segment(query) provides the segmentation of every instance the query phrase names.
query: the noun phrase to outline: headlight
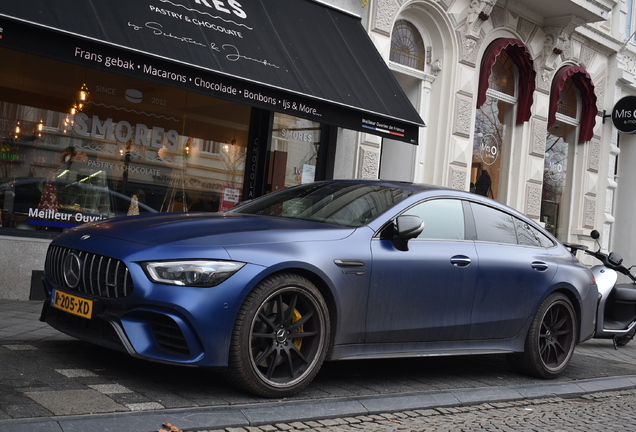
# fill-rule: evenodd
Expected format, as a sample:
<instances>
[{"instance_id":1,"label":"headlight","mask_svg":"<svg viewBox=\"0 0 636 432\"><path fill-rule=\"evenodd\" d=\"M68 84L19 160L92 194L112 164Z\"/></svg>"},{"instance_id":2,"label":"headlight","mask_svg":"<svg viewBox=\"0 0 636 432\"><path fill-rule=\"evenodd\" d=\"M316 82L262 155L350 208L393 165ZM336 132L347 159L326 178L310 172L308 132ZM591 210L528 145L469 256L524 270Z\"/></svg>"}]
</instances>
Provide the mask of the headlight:
<instances>
[{"instance_id":1,"label":"headlight","mask_svg":"<svg viewBox=\"0 0 636 432\"><path fill-rule=\"evenodd\" d=\"M219 284L224 281L245 265L245 263L226 261L198 260L185 260L183 261L173 261L147 262L142 264L144 267L149 278L156 283L168 284L181 286L202 287L211 287Z\"/></svg>"}]
</instances>

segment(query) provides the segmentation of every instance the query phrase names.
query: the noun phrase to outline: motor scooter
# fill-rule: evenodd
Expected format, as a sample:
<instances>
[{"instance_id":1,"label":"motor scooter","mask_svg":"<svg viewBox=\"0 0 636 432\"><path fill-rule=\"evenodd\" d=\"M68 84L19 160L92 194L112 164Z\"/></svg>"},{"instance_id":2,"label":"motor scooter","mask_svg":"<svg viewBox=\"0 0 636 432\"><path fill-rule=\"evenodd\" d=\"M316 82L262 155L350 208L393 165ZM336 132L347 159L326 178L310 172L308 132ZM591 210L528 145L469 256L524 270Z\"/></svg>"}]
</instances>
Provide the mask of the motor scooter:
<instances>
[{"instance_id":1,"label":"motor scooter","mask_svg":"<svg viewBox=\"0 0 636 432\"><path fill-rule=\"evenodd\" d=\"M593 338L604 339L613 339L615 350L620 346L624 346L631 341L636 333L636 276L630 271L635 265L628 268L623 265L623 258L615 252L605 253L601 252L601 246L598 240L600 236L598 230L593 230L590 235L596 242L599 250L591 251L585 245L565 244L575 256L577 251L582 250L603 263L593 266L591 270L595 278L599 293L599 301L597 309L597 320L595 333ZM627 276L633 282L629 283L617 283L619 273Z\"/></svg>"}]
</instances>

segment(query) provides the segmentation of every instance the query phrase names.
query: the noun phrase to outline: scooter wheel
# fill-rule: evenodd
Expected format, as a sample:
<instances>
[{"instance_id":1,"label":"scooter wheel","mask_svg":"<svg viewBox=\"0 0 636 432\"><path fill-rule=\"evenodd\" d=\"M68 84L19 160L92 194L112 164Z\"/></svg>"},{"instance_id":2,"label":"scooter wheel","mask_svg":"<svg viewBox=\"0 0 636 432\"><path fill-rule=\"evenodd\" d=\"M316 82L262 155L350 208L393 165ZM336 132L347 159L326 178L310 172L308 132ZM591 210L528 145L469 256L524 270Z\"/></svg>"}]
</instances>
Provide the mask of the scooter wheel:
<instances>
[{"instance_id":1,"label":"scooter wheel","mask_svg":"<svg viewBox=\"0 0 636 432\"><path fill-rule=\"evenodd\" d=\"M570 300L563 293L553 293L544 300L533 319L526 337L524 352L508 355L508 361L515 370L525 374L541 378L555 378L566 368L572 357L577 342L577 318Z\"/></svg>"}]
</instances>

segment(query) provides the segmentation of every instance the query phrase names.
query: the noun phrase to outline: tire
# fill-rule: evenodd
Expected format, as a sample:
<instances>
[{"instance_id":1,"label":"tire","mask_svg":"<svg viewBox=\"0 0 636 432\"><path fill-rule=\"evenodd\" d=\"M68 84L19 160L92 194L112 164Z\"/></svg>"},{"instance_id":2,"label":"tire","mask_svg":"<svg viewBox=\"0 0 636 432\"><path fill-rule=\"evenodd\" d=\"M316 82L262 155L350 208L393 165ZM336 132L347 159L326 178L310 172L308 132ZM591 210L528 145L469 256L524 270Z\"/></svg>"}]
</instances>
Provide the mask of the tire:
<instances>
[{"instance_id":1,"label":"tire","mask_svg":"<svg viewBox=\"0 0 636 432\"><path fill-rule=\"evenodd\" d=\"M512 367L518 371L531 376L542 378L556 378L568 365L572 357L577 342L577 318L571 303L567 297L560 293L553 293L544 300L533 319L526 337L524 352L509 355L508 360Z\"/></svg>"},{"instance_id":2,"label":"tire","mask_svg":"<svg viewBox=\"0 0 636 432\"><path fill-rule=\"evenodd\" d=\"M261 282L247 297L238 313L230 344L228 367L224 375L230 384L254 394L266 397L286 397L299 392L311 382L318 372L325 358L330 338L330 322L327 306L320 292L309 280L295 274L282 274L270 277Z\"/></svg>"}]
</instances>

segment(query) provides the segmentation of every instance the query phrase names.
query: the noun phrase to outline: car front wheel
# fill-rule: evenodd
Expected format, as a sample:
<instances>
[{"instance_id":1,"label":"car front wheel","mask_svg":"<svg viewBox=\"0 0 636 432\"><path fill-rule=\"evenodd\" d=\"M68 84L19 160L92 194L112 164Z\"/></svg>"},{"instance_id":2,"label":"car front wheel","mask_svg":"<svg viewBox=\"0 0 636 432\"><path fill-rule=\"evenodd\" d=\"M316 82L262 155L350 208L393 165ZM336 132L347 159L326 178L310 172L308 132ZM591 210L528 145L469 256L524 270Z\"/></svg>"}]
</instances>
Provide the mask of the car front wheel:
<instances>
[{"instance_id":1,"label":"car front wheel","mask_svg":"<svg viewBox=\"0 0 636 432\"><path fill-rule=\"evenodd\" d=\"M560 293L554 293L546 298L538 310L530 326L526 339L524 352L512 354L508 358L510 363L516 370L529 375L542 378L555 378L566 368L572 357L576 345L577 333L577 318L571 303L567 297Z\"/></svg>"},{"instance_id":2,"label":"car front wheel","mask_svg":"<svg viewBox=\"0 0 636 432\"><path fill-rule=\"evenodd\" d=\"M268 397L284 397L297 393L309 384L318 372L324 360L328 345L330 330L329 314L324 299L318 290L309 280L294 274L274 275L260 283L247 297L238 313L231 341L228 368L225 374L226 379L233 385L258 395Z\"/></svg>"}]
</instances>

